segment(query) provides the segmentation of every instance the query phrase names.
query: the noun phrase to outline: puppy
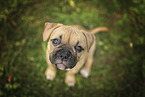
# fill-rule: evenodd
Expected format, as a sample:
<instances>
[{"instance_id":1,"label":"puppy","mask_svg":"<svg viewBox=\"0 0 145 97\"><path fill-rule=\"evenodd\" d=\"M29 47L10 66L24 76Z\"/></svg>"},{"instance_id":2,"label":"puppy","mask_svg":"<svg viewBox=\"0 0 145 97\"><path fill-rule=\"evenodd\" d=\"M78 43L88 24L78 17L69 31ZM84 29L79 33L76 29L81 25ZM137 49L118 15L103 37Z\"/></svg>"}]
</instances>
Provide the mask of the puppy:
<instances>
[{"instance_id":1,"label":"puppy","mask_svg":"<svg viewBox=\"0 0 145 97\"><path fill-rule=\"evenodd\" d=\"M47 41L48 39L48 43L46 53L46 60L49 66L48 67L45 74L46 74L46 78L49 80L53 80L56 75L56 68L63 70L67 70L65 81L65 83L69 86L74 86L76 82L75 78L75 74L79 72L80 68L81 69L80 73L86 78L89 76L91 67L93 62L93 56L95 48L96 41L95 38L94 33L101 31L108 31L108 29L104 27L96 28L93 30L89 31L79 26L68 26L58 23L52 23L47 22L45 25L43 35L43 41ZM82 68L83 64L85 66Z\"/></svg>"}]
</instances>

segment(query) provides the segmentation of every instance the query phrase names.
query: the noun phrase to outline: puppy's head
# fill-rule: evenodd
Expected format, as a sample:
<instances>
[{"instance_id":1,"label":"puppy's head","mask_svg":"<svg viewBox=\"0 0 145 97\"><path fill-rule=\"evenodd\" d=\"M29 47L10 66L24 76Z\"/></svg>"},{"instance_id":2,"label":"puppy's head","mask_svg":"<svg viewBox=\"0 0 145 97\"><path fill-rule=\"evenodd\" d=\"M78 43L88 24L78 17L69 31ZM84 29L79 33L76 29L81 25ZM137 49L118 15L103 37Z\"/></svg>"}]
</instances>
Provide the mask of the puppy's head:
<instances>
[{"instance_id":1,"label":"puppy's head","mask_svg":"<svg viewBox=\"0 0 145 97\"><path fill-rule=\"evenodd\" d=\"M83 58L84 57L85 57L88 52L89 47L90 45L89 41L87 37L89 35L87 35L88 33L82 30L80 30L74 27L70 26L64 26L63 24L53 23L45 23L45 25L43 35L43 39L44 41L48 40L48 47L47 49L49 53L49 59L51 63L55 65L58 69L64 70L68 70L71 69L76 66L77 62ZM92 40L91 38L90 40Z\"/></svg>"}]
</instances>

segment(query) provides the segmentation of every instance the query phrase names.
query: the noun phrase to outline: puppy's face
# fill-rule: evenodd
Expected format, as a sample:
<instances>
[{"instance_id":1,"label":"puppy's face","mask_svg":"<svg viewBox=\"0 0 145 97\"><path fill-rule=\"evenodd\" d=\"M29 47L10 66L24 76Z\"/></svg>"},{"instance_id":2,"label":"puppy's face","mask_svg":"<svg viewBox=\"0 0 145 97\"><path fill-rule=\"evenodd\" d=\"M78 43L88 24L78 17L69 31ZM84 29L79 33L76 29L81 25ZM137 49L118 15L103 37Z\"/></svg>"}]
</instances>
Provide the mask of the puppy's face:
<instances>
[{"instance_id":1,"label":"puppy's face","mask_svg":"<svg viewBox=\"0 0 145 97\"><path fill-rule=\"evenodd\" d=\"M45 23L45 25L43 35L43 39L44 41L48 40L48 48L47 48L49 55L49 59L52 64L55 64L56 67L62 70L68 70L74 68L77 63L77 62L86 57L91 46L93 42L92 34L91 34L87 32L71 26L64 26L63 24L55 23Z\"/></svg>"},{"instance_id":2,"label":"puppy's face","mask_svg":"<svg viewBox=\"0 0 145 97\"><path fill-rule=\"evenodd\" d=\"M49 40L48 45L48 50L50 54L49 55L50 62L53 64L55 64L56 67L62 70L68 70L73 68L76 64L82 57L85 51L86 53L87 49L86 39L82 32L79 30L73 27L69 26L62 26L60 27L55 29L52 33Z\"/></svg>"}]
</instances>

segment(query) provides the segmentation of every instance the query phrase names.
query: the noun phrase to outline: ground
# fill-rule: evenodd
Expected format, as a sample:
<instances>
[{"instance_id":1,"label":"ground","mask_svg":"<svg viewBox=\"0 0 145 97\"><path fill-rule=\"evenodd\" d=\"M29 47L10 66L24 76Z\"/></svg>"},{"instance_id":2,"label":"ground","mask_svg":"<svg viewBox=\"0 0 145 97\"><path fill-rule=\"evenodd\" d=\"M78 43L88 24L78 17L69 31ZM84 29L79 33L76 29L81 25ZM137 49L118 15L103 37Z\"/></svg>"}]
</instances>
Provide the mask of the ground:
<instances>
[{"instance_id":1,"label":"ground","mask_svg":"<svg viewBox=\"0 0 145 97\"><path fill-rule=\"evenodd\" d=\"M144 19L143 15L144 15L143 9L144 1L140 2L136 0L125 2L127 1L116 0L108 1L94 0L91 1L83 0L78 1L74 0L64 0L60 3L59 0L41 1L33 0L36 2L31 2L25 1L25 2L14 0L14 3L9 2L5 2L2 8L4 13L0 17L1 20L0 41L0 96L5 97L62 97L129 97L141 97L145 96L144 92L145 72L145 54L144 50L145 46L145 41L143 32L143 28L145 24L143 23ZM65 73L67 71L58 70L56 78L52 81L48 81L45 76L45 72L48 66L46 62L46 57L45 53L47 42L43 42L42 35L43 30L45 22L50 22L61 23L67 25L80 25L88 29L103 26L107 27L110 30L107 32L101 32L96 35L96 42L97 42L91 74L88 78L83 78L79 72L76 76L76 83L75 87L69 87L64 83Z\"/></svg>"}]
</instances>

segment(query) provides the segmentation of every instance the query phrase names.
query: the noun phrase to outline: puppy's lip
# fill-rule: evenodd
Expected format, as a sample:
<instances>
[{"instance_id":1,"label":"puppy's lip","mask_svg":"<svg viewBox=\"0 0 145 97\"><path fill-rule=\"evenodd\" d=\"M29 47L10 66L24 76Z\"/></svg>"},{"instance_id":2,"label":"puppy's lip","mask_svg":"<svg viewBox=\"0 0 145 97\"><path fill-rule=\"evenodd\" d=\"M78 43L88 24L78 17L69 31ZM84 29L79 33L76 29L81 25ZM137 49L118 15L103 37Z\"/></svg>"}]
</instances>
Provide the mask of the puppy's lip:
<instances>
[{"instance_id":1,"label":"puppy's lip","mask_svg":"<svg viewBox=\"0 0 145 97\"><path fill-rule=\"evenodd\" d=\"M70 68L66 68L68 69L64 69L67 70L72 70Z\"/></svg>"},{"instance_id":2,"label":"puppy's lip","mask_svg":"<svg viewBox=\"0 0 145 97\"><path fill-rule=\"evenodd\" d=\"M65 70L66 67L62 64L58 64L56 65L58 69Z\"/></svg>"},{"instance_id":3,"label":"puppy's lip","mask_svg":"<svg viewBox=\"0 0 145 97\"><path fill-rule=\"evenodd\" d=\"M61 64L55 64L56 67L61 70L71 70L71 68L67 68L65 65Z\"/></svg>"}]
</instances>

